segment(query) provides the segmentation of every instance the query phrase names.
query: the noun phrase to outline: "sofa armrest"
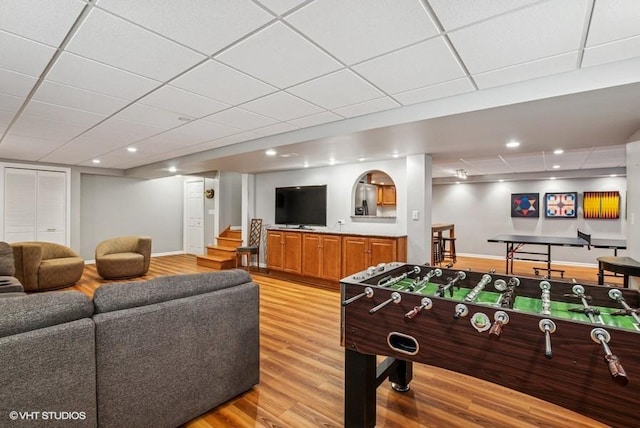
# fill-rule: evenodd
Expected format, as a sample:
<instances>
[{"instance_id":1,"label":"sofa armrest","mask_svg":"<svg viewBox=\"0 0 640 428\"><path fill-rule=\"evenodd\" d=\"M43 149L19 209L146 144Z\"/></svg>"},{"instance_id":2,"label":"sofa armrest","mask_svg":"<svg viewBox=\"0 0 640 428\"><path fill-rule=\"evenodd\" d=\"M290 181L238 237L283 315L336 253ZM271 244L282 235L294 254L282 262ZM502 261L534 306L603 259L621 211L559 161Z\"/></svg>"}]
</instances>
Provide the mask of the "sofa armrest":
<instances>
[{"instance_id":1,"label":"sofa armrest","mask_svg":"<svg viewBox=\"0 0 640 428\"><path fill-rule=\"evenodd\" d=\"M14 252L15 276L26 289L37 288L38 282L38 271L42 258L42 249L39 244L29 243L23 242L25 243L15 243L11 244Z\"/></svg>"},{"instance_id":2,"label":"sofa armrest","mask_svg":"<svg viewBox=\"0 0 640 428\"><path fill-rule=\"evenodd\" d=\"M145 273L149 269L151 253L152 245L152 239L149 237L143 236L138 239L137 249L136 251L144 256L144 265Z\"/></svg>"}]
</instances>

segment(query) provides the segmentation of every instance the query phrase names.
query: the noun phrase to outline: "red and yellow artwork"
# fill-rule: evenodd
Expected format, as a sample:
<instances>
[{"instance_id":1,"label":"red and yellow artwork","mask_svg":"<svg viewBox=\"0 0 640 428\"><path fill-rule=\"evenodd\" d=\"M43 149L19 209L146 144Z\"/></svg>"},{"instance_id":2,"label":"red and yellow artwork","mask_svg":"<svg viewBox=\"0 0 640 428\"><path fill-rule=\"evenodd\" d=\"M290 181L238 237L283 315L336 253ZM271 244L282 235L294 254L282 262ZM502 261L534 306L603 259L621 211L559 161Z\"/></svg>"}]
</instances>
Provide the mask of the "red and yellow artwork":
<instances>
[{"instance_id":1,"label":"red and yellow artwork","mask_svg":"<svg viewBox=\"0 0 640 428\"><path fill-rule=\"evenodd\" d=\"M617 191L609 191L607 192L584 192L583 203L583 217L586 219L618 219L620 215L620 193Z\"/></svg>"}]
</instances>

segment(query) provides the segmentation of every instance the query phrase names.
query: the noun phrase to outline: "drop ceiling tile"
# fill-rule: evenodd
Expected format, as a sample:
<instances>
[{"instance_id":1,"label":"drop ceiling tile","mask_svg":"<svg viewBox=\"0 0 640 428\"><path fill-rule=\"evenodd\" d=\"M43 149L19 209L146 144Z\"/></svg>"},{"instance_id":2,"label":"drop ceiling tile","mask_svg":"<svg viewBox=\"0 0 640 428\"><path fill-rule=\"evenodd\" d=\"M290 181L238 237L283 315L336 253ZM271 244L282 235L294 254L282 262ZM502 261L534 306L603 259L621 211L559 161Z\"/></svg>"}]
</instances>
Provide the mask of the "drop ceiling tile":
<instances>
[{"instance_id":1,"label":"drop ceiling tile","mask_svg":"<svg viewBox=\"0 0 640 428\"><path fill-rule=\"evenodd\" d=\"M195 120L173 130L177 134L186 141L192 143L197 143L228 136L241 132L241 130L236 128L216 123L209 122L202 120Z\"/></svg>"},{"instance_id":2,"label":"drop ceiling tile","mask_svg":"<svg viewBox=\"0 0 640 428\"><path fill-rule=\"evenodd\" d=\"M575 150L567 151L557 155L552 152L545 152L545 161L546 169L552 169L553 165L560 165L561 169L580 169L592 152L591 148L586 150Z\"/></svg>"},{"instance_id":3,"label":"drop ceiling tile","mask_svg":"<svg viewBox=\"0 0 640 428\"><path fill-rule=\"evenodd\" d=\"M298 129L297 127L288 123L281 122L273 125L257 129L251 131L264 136L280 134L286 132L292 131Z\"/></svg>"},{"instance_id":4,"label":"drop ceiling tile","mask_svg":"<svg viewBox=\"0 0 640 428\"><path fill-rule=\"evenodd\" d=\"M640 56L640 36L637 36L619 41L596 46L584 50L582 65L583 67L587 67L635 58Z\"/></svg>"},{"instance_id":5,"label":"drop ceiling tile","mask_svg":"<svg viewBox=\"0 0 640 428\"><path fill-rule=\"evenodd\" d=\"M198 118L220 111L229 107L227 104L183 90L177 88L169 85L165 85L138 101L142 104L178 113L183 116L191 118Z\"/></svg>"},{"instance_id":6,"label":"drop ceiling tile","mask_svg":"<svg viewBox=\"0 0 640 428\"><path fill-rule=\"evenodd\" d=\"M385 95L380 91L351 71L346 69L339 71L287 89L288 92L327 109L332 109L344 106L358 103L381 97Z\"/></svg>"},{"instance_id":7,"label":"drop ceiling tile","mask_svg":"<svg viewBox=\"0 0 640 428\"><path fill-rule=\"evenodd\" d=\"M475 90L469 78L466 77L421 88L394 94L393 97L404 105L408 105L457 95Z\"/></svg>"},{"instance_id":8,"label":"drop ceiling tile","mask_svg":"<svg viewBox=\"0 0 640 428\"><path fill-rule=\"evenodd\" d=\"M33 96L33 100L84 111L106 115L111 115L129 103L129 101L122 99L105 95L90 91L68 86L45 80L39 87Z\"/></svg>"},{"instance_id":9,"label":"drop ceiling tile","mask_svg":"<svg viewBox=\"0 0 640 428\"><path fill-rule=\"evenodd\" d=\"M57 48L67 34L73 24L87 3L77 0L63 0L51 1L29 0L3 0L2 5L2 13L0 13L0 28L7 31Z\"/></svg>"},{"instance_id":10,"label":"drop ceiling tile","mask_svg":"<svg viewBox=\"0 0 640 428\"><path fill-rule=\"evenodd\" d=\"M621 146L601 147L595 147L583 164L583 168L587 169L626 166L626 145Z\"/></svg>"},{"instance_id":11,"label":"drop ceiling tile","mask_svg":"<svg viewBox=\"0 0 640 428\"><path fill-rule=\"evenodd\" d=\"M640 3L636 0L617 0L615 1L597 1L595 2L586 43L587 48L593 46L634 36L640 35Z\"/></svg>"},{"instance_id":12,"label":"drop ceiling tile","mask_svg":"<svg viewBox=\"0 0 640 428\"><path fill-rule=\"evenodd\" d=\"M159 86L159 82L78 56L63 52L47 75L47 80L82 89L131 101Z\"/></svg>"},{"instance_id":13,"label":"drop ceiling tile","mask_svg":"<svg viewBox=\"0 0 640 428\"><path fill-rule=\"evenodd\" d=\"M2 52L2 62L0 65L3 69L20 73L35 77L39 77L48 63L55 53L55 49L48 46L6 33L0 30L0 52Z\"/></svg>"},{"instance_id":14,"label":"drop ceiling tile","mask_svg":"<svg viewBox=\"0 0 640 428\"><path fill-rule=\"evenodd\" d=\"M273 12L278 15L282 15L301 4L307 0L259 0L262 4L268 8Z\"/></svg>"},{"instance_id":15,"label":"drop ceiling tile","mask_svg":"<svg viewBox=\"0 0 640 428\"><path fill-rule=\"evenodd\" d=\"M400 105L388 97L381 98L354 105L341 108L335 110L334 113L338 114L345 117L354 117L399 107Z\"/></svg>"},{"instance_id":16,"label":"drop ceiling tile","mask_svg":"<svg viewBox=\"0 0 640 428\"><path fill-rule=\"evenodd\" d=\"M541 153L539 154L517 155L512 155L508 156L504 155L502 157L507 165L516 173L529 172L544 171L544 159Z\"/></svg>"},{"instance_id":17,"label":"drop ceiling tile","mask_svg":"<svg viewBox=\"0 0 640 428\"><path fill-rule=\"evenodd\" d=\"M27 105L22 114L62 123L66 123L88 128L104 120L107 116L84 111L36 101L32 100Z\"/></svg>"},{"instance_id":18,"label":"drop ceiling tile","mask_svg":"<svg viewBox=\"0 0 640 428\"><path fill-rule=\"evenodd\" d=\"M122 120L146 125L165 130L184 124L184 122L178 119L180 117L177 113L157 108L144 105L140 103L136 103L129 106L115 115L114 118Z\"/></svg>"},{"instance_id":19,"label":"drop ceiling tile","mask_svg":"<svg viewBox=\"0 0 640 428\"><path fill-rule=\"evenodd\" d=\"M159 154L179 148L186 144L194 143L181 138L180 134L174 131L168 131L168 132L153 136L137 142L133 146L139 150L134 154L138 156L142 155L146 156L150 154Z\"/></svg>"},{"instance_id":20,"label":"drop ceiling tile","mask_svg":"<svg viewBox=\"0 0 640 428\"><path fill-rule=\"evenodd\" d=\"M577 69L578 52L574 51L569 53L548 57L542 59L487 72L473 75L474 80L480 89L484 89L488 88L521 81L530 80L541 77L571 71Z\"/></svg>"},{"instance_id":21,"label":"drop ceiling tile","mask_svg":"<svg viewBox=\"0 0 640 428\"><path fill-rule=\"evenodd\" d=\"M88 131L74 141L82 141L103 144L107 147L120 147L157 134L161 133L166 129L123 120L112 117Z\"/></svg>"},{"instance_id":22,"label":"drop ceiling tile","mask_svg":"<svg viewBox=\"0 0 640 428\"><path fill-rule=\"evenodd\" d=\"M282 121L286 121L297 118L321 112L321 108L286 93L282 92L278 92L250 102L242 105L242 108L256 113Z\"/></svg>"},{"instance_id":23,"label":"drop ceiling tile","mask_svg":"<svg viewBox=\"0 0 640 428\"><path fill-rule=\"evenodd\" d=\"M65 144L64 142L13 135L6 136L0 145L0 158L13 159L17 159L25 161L39 161L45 156Z\"/></svg>"},{"instance_id":24,"label":"drop ceiling tile","mask_svg":"<svg viewBox=\"0 0 640 428\"><path fill-rule=\"evenodd\" d=\"M338 69L343 66L295 32L281 23L277 22L246 39L216 57L220 61L238 69L276 87L283 88L291 86Z\"/></svg>"},{"instance_id":25,"label":"drop ceiling tile","mask_svg":"<svg viewBox=\"0 0 640 428\"><path fill-rule=\"evenodd\" d=\"M467 169L469 174L472 169L483 174L494 174L509 173L514 171L509 169L499 156L494 156L496 157L485 159L462 159L463 163L457 167Z\"/></svg>"},{"instance_id":26,"label":"drop ceiling tile","mask_svg":"<svg viewBox=\"0 0 640 428\"><path fill-rule=\"evenodd\" d=\"M171 86L180 88L232 105L237 105L277 91L277 89L254 78L233 69L216 61L208 61L171 82Z\"/></svg>"},{"instance_id":27,"label":"drop ceiling tile","mask_svg":"<svg viewBox=\"0 0 640 428\"><path fill-rule=\"evenodd\" d=\"M11 135L27 137L31 137L39 139L57 141L67 141L80 134L85 131L87 127L65 123L29 116L23 114L15 122L10 131Z\"/></svg>"},{"instance_id":28,"label":"drop ceiling tile","mask_svg":"<svg viewBox=\"0 0 640 428\"><path fill-rule=\"evenodd\" d=\"M220 147L221 147L242 142L254 140L260 138L260 135L254 132L250 131L246 131L240 133L221 138L216 140Z\"/></svg>"},{"instance_id":29,"label":"drop ceiling tile","mask_svg":"<svg viewBox=\"0 0 640 428\"><path fill-rule=\"evenodd\" d=\"M204 120L221 124L244 130L248 130L276 124L276 120L251 112L238 108L232 108L209 116L203 119Z\"/></svg>"},{"instance_id":30,"label":"drop ceiling tile","mask_svg":"<svg viewBox=\"0 0 640 428\"><path fill-rule=\"evenodd\" d=\"M420 1L381 1L359 0L327 0L311 2L285 19L321 46L346 64L350 65L437 35L437 30Z\"/></svg>"},{"instance_id":31,"label":"drop ceiling tile","mask_svg":"<svg viewBox=\"0 0 640 428\"><path fill-rule=\"evenodd\" d=\"M187 6L185 3L168 0L137 0L133 2L129 0L99 0L98 6L132 21L174 40L191 47L207 55L212 54L270 21L273 17L264 10L249 0L190 1Z\"/></svg>"},{"instance_id":32,"label":"drop ceiling tile","mask_svg":"<svg viewBox=\"0 0 640 428\"><path fill-rule=\"evenodd\" d=\"M144 76L164 81L169 80L185 69L205 59L203 55L196 53L173 42L100 10L94 8L81 26L68 45L67 51Z\"/></svg>"},{"instance_id":33,"label":"drop ceiling tile","mask_svg":"<svg viewBox=\"0 0 640 428\"><path fill-rule=\"evenodd\" d=\"M37 81L37 78L24 74L6 70L0 68L0 93L10 95L21 97L26 97L29 93Z\"/></svg>"},{"instance_id":34,"label":"drop ceiling tile","mask_svg":"<svg viewBox=\"0 0 640 428\"><path fill-rule=\"evenodd\" d=\"M0 136L4 133L12 119L13 119L14 115L13 113L5 112L0 110Z\"/></svg>"},{"instance_id":35,"label":"drop ceiling tile","mask_svg":"<svg viewBox=\"0 0 640 428\"><path fill-rule=\"evenodd\" d=\"M18 110L25 101L25 97L19 97L11 95L0 93L0 111L2 111L13 114Z\"/></svg>"},{"instance_id":36,"label":"drop ceiling tile","mask_svg":"<svg viewBox=\"0 0 640 428\"><path fill-rule=\"evenodd\" d=\"M344 119L343 117L336 114L332 112L327 111L312 115L299 118L287 121L297 127L304 128L322 124L336 121Z\"/></svg>"},{"instance_id":37,"label":"drop ceiling tile","mask_svg":"<svg viewBox=\"0 0 640 428\"><path fill-rule=\"evenodd\" d=\"M61 146L40 159L41 162L66 164L71 165L80 164L100 157L100 155L122 145L114 140L103 141L95 140L83 136Z\"/></svg>"},{"instance_id":38,"label":"drop ceiling tile","mask_svg":"<svg viewBox=\"0 0 640 428\"><path fill-rule=\"evenodd\" d=\"M465 74L446 44L443 38L439 37L409 47L365 62L354 67L354 69L368 80L389 94L406 91L447 81L464 76Z\"/></svg>"},{"instance_id":39,"label":"drop ceiling tile","mask_svg":"<svg viewBox=\"0 0 640 428\"><path fill-rule=\"evenodd\" d=\"M466 0L429 0L429 3L432 7L444 29L449 31L459 27L483 20L538 2L540 0L513 0L505 1L483 0L475 0L470 2Z\"/></svg>"},{"instance_id":40,"label":"drop ceiling tile","mask_svg":"<svg viewBox=\"0 0 640 428\"><path fill-rule=\"evenodd\" d=\"M563 2L543 2L524 9L451 32L449 37L467 68L473 74L488 71L578 50L581 40L583 27L587 11L587 0L568 0Z\"/></svg>"}]
</instances>

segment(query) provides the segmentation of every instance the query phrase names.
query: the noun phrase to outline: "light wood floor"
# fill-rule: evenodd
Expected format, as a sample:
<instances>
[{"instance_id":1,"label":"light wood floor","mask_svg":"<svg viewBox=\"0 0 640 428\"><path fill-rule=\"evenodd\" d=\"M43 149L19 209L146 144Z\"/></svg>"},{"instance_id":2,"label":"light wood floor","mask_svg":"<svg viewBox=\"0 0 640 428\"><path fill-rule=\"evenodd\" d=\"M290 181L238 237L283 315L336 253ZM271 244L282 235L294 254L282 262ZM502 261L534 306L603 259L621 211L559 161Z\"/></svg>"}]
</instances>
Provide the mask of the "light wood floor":
<instances>
[{"instance_id":1,"label":"light wood floor","mask_svg":"<svg viewBox=\"0 0 640 428\"><path fill-rule=\"evenodd\" d=\"M261 383L246 393L187 423L186 428L255 427L295 427L341 427L343 422L343 349L340 345L340 300L339 291L293 283L272 278L263 273L253 273L254 280L260 285ZM578 414L554 405L490 383L433 367L415 364L411 391L403 394L392 391L386 382L377 389L377 427L596 427L604 425ZM194 256L182 255L152 258L150 273L144 279L171 274L203 272L211 269L198 267ZM488 271L493 268L500 272L504 271L504 261L460 257L454 268ZM105 283L98 276L93 265L87 265L81 280L74 288L91 296L96 288ZM596 270L591 268L567 268L567 276L582 282L596 282ZM516 273L532 274L529 265L516 266Z\"/></svg>"}]
</instances>

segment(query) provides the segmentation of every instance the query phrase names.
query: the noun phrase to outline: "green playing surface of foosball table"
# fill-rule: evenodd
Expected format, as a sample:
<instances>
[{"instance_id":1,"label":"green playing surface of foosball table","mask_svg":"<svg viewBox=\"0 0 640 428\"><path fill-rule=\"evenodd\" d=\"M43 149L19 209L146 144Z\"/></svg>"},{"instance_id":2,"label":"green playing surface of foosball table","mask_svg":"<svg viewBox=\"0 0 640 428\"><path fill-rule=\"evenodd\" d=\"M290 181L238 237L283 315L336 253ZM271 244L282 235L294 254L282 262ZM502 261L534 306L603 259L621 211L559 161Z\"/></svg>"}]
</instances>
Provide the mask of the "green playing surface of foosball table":
<instances>
[{"instance_id":1,"label":"green playing surface of foosball table","mask_svg":"<svg viewBox=\"0 0 640 428\"><path fill-rule=\"evenodd\" d=\"M619 308L592 306L592 309L599 311L600 315L594 315L597 322L602 321L603 325L638 331L637 325L632 316L615 316L609 314L616 312ZM573 312L568 309L583 308L582 304L557 301L551 301L550 308L551 316L574 321L591 322L585 313ZM405 279L385 288L393 290L412 292L427 296L435 296L439 288L439 284L429 282L413 287L414 281L410 279ZM513 310L529 313L540 314L542 307L541 299L517 296L514 303ZM484 305L496 305L500 297L500 293L482 290L472 303ZM443 297L449 299L457 301L463 301L465 296L472 290L468 288L462 288L452 287L445 292ZM450 294L453 289L453 295Z\"/></svg>"}]
</instances>

